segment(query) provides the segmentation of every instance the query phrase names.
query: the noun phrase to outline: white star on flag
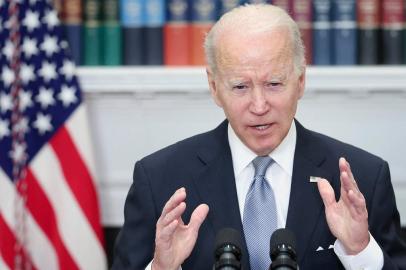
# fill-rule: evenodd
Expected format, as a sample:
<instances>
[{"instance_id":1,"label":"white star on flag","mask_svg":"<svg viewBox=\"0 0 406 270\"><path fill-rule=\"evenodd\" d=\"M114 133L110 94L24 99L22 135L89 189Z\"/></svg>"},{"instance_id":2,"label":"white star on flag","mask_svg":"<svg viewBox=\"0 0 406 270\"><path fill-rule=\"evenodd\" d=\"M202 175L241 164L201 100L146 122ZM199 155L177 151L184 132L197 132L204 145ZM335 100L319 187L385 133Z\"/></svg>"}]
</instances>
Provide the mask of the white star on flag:
<instances>
[{"instance_id":1,"label":"white star on flag","mask_svg":"<svg viewBox=\"0 0 406 270\"><path fill-rule=\"evenodd\" d=\"M38 52L37 43L35 39L25 38L23 43L22 46L22 50L25 54L27 58L29 58L33 55L37 54Z\"/></svg>"},{"instance_id":2,"label":"white star on flag","mask_svg":"<svg viewBox=\"0 0 406 270\"><path fill-rule=\"evenodd\" d=\"M13 126L14 131L17 132L21 132L25 134L26 133L29 131L29 121L27 117L21 117L18 122Z\"/></svg>"},{"instance_id":3,"label":"white star on flag","mask_svg":"<svg viewBox=\"0 0 406 270\"><path fill-rule=\"evenodd\" d=\"M39 69L39 74L44 78L45 82L49 82L51 79L55 79L57 75L56 70L55 64L48 63L47 61L44 61L40 70Z\"/></svg>"},{"instance_id":4,"label":"white star on flag","mask_svg":"<svg viewBox=\"0 0 406 270\"><path fill-rule=\"evenodd\" d=\"M40 46L41 49L45 51L47 56L51 56L51 55L59 50L59 48L57 44L57 39L54 37L48 35L46 36L45 37L43 42Z\"/></svg>"},{"instance_id":5,"label":"white star on flag","mask_svg":"<svg viewBox=\"0 0 406 270\"><path fill-rule=\"evenodd\" d=\"M20 103L19 103L21 112L27 110L25 109L32 106L33 105L32 98L32 93L29 91L20 91L19 94Z\"/></svg>"},{"instance_id":6,"label":"white star on flag","mask_svg":"<svg viewBox=\"0 0 406 270\"><path fill-rule=\"evenodd\" d=\"M75 88L73 87L69 87L65 85L63 85L61 91L58 96L58 97L62 102L65 107L68 107L69 105L74 103L77 102L77 98L75 94Z\"/></svg>"},{"instance_id":7,"label":"white star on flag","mask_svg":"<svg viewBox=\"0 0 406 270\"><path fill-rule=\"evenodd\" d=\"M8 40L3 48L3 50L2 50L4 55L6 56L7 60L9 60L10 61L12 57L14 49L14 47L13 43L9 40Z\"/></svg>"},{"instance_id":8,"label":"white star on flag","mask_svg":"<svg viewBox=\"0 0 406 270\"><path fill-rule=\"evenodd\" d=\"M48 28L53 28L59 24L59 20L57 16L57 13L53 10L49 11L47 11L43 20L48 26Z\"/></svg>"},{"instance_id":9,"label":"white star on flag","mask_svg":"<svg viewBox=\"0 0 406 270\"><path fill-rule=\"evenodd\" d=\"M10 95L8 94L0 93L0 111L3 113L7 112L7 111L12 109L12 100Z\"/></svg>"},{"instance_id":10,"label":"white star on flag","mask_svg":"<svg viewBox=\"0 0 406 270\"><path fill-rule=\"evenodd\" d=\"M36 98L36 100L40 103L42 108L45 109L49 106L55 104L55 101L53 97L53 92L51 89L47 89L43 87L39 90L39 93Z\"/></svg>"},{"instance_id":11,"label":"white star on flag","mask_svg":"<svg viewBox=\"0 0 406 270\"><path fill-rule=\"evenodd\" d=\"M13 161L18 162L23 160L25 156L25 154L26 146L25 146L21 144L15 144L15 148L9 152L10 156L13 160Z\"/></svg>"},{"instance_id":12,"label":"white star on flag","mask_svg":"<svg viewBox=\"0 0 406 270\"><path fill-rule=\"evenodd\" d=\"M9 122L8 120L4 120L0 118L0 140L4 137L5 137L10 135L10 131L8 127L9 126Z\"/></svg>"},{"instance_id":13,"label":"white star on flag","mask_svg":"<svg viewBox=\"0 0 406 270\"><path fill-rule=\"evenodd\" d=\"M9 68L5 66L6 67L3 67L2 75L2 79L6 87L10 86L14 80L15 79L15 75L13 71Z\"/></svg>"},{"instance_id":14,"label":"white star on flag","mask_svg":"<svg viewBox=\"0 0 406 270\"><path fill-rule=\"evenodd\" d=\"M20 70L20 76L22 81L26 84L31 80L33 80L35 75L34 74L34 67L32 65L22 64Z\"/></svg>"},{"instance_id":15,"label":"white star on flag","mask_svg":"<svg viewBox=\"0 0 406 270\"><path fill-rule=\"evenodd\" d=\"M68 60L64 60L64 61L63 65L61 69L61 73L65 75L66 79L70 80L75 74L75 66L73 62Z\"/></svg>"},{"instance_id":16,"label":"white star on flag","mask_svg":"<svg viewBox=\"0 0 406 270\"><path fill-rule=\"evenodd\" d=\"M33 122L33 126L38 129L38 131L42 136L45 132L49 131L52 131L51 118L51 116L49 115L45 115L41 113L38 113L37 115L37 119Z\"/></svg>"},{"instance_id":17,"label":"white star on flag","mask_svg":"<svg viewBox=\"0 0 406 270\"><path fill-rule=\"evenodd\" d=\"M36 12L33 12L29 10L28 10L22 24L28 28L29 32L31 32L40 25L39 16L40 15Z\"/></svg>"}]
</instances>

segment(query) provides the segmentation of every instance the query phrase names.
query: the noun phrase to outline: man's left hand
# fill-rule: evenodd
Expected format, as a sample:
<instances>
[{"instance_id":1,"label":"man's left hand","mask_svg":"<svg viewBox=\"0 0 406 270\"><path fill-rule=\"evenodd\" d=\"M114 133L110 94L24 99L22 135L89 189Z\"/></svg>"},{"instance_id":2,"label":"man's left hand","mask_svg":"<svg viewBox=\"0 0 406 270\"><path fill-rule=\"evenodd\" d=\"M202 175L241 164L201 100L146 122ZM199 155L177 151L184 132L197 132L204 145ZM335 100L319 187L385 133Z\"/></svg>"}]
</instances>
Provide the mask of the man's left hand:
<instances>
[{"instance_id":1,"label":"man's left hand","mask_svg":"<svg viewBox=\"0 0 406 270\"><path fill-rule=\"evenodd\" d=\"M348 255L355 255L362 251L369 244L368 215L365 199L358 187L351 170L350 165L344 158L340 158L339 163L341 187L339 202L336 201L334 191L329 182L325 179L320 179L318 182L318 188L324 204L327 222L331 232L343 245Z\"/></svg>"}]
</instances>

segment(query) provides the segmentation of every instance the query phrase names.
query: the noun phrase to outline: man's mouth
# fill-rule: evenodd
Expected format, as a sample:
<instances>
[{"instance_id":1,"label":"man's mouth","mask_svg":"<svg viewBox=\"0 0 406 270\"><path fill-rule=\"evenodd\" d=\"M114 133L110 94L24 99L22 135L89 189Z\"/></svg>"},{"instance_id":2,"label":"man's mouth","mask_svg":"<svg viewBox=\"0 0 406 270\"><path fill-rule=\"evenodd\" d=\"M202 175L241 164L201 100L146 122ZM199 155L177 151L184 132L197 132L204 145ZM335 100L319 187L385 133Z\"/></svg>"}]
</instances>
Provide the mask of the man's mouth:
<instances>
[{"instance_id":1,"label":"man's mouth","mask_svg":"<svg viewBox=\"0 0 406 270\"><path fill-rule=\"evenodd\" d=\"M263 125L257 125L253 126L255 129L260 130L265 130L271 126L270 124L267 124Z\"/></svg>"}]
</instances>

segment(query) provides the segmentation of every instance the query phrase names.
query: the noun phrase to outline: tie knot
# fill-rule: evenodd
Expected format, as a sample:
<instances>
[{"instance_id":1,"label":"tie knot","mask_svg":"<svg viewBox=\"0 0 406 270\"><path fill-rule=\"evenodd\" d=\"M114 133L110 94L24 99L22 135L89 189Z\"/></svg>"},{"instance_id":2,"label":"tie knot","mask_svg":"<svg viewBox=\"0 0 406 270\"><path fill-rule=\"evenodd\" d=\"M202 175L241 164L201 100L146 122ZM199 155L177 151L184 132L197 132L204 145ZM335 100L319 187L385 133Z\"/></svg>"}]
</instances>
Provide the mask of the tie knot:
<instances>
[{"instance_id":1,"label":"tie knot","mask_svg":"<svg viewBox=\"0 0 406 270\"><path fill-rule=\"evenodd\" d=\"M271 157L267 156L257 156L252 162L255 170L255 174L254 177L260 176L264 177L267 169L271 164L273 161L273 159Z\"/></svg>"}]
</instances>

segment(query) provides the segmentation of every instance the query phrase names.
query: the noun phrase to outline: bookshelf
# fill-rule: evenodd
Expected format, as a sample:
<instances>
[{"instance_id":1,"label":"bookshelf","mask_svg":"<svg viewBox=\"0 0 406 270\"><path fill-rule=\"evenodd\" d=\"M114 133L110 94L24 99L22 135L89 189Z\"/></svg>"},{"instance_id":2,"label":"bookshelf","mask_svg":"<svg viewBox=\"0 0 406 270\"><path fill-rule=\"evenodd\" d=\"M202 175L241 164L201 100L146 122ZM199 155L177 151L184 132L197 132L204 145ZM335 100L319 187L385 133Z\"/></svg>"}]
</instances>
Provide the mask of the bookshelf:
<instances>
[{"instance_id":1,"label":"bookshelf","mask_svg":"<svg viewBox=\"0 0 406 270\"><path fill-rule=\"evenodd\" d=\"M123 92L128 93L147 93L162 92L169 93L173 92L196 93L206 92L208 88L205 71L203 67L183 67L179 68L167 67L79 67L78 72L84 90L87 94ZM308 67L306 73L307 78L306 87L306 91L315 92L343 91L343 93L356 92L377 92L385 91L406 92L406 66L368 66L364 67L354 66L345 66L341 67Z\"/></svg>"},{"instance_id":2,"label":"bookshelf","mask_svg":"<svg viewBox=\"0 0 406 270\"><path fill-rule=\"evenodd\" d=\"M121 67L113 68L99 67L89 68L79 67L78 73L87 104L95 151L97 175L101 197L103 224L109 226L120 226L123 221L123 211L124 201L130 185L134 162L144 156L181 139L213 128L224 119L222 111L211 101L204 68L196 67L171 68L167 67ZM393 182L403 226L406 226L406 168L403 163L406 152L406 66L358 67L308 67L306 75L306 89L304 98L299 103L297 118L304 126L360 147L382 157L389 162Z\"/></svg>"}]
</instances>

